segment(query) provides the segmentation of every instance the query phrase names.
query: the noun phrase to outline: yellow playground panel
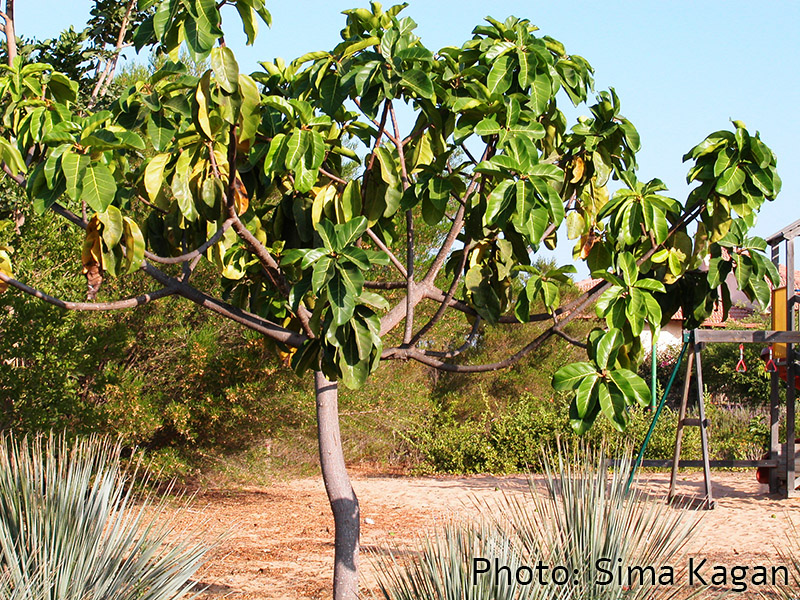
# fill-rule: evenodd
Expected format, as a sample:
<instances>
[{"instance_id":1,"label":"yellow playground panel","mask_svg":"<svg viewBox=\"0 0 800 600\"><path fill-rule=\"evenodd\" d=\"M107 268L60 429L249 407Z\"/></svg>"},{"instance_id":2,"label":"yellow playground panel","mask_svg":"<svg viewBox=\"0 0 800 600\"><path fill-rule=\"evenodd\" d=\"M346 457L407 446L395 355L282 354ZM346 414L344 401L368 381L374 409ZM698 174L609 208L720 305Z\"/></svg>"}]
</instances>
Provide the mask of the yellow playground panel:
<instances>
[{"instance_id":1,"label":"yellow playground panel","mask_svg":"<svg viewBox=\"0 0 800 600\"><path fill-rule=\"evenodd\" d=\"M787 299L786 286L775 288L772 293L772 329L776 331L785 331L787 322ZM785 359L787 355L786 343L773 343L773 357L777 359Z\"/></svg>"}]
</instances>

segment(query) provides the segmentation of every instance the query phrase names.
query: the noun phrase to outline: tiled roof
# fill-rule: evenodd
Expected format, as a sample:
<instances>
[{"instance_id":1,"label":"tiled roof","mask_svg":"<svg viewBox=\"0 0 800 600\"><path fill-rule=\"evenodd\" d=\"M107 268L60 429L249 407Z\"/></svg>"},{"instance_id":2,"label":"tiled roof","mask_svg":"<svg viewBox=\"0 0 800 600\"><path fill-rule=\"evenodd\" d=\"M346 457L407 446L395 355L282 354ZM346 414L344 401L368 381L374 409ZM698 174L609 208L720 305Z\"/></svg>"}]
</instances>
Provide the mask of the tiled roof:
<instances>
[{"instance_id":1,"label":"tiled roof","mask_svg":"<svg viewBox=\"0 0 800 600\"><path fill-rule=\"evenodd\" d=\"M779 265L778 269L780 277L780 287L784 287L786 284L786 265ZM794 279L795 277L795 288L800 287L800 271L795 270Z\"/></svg>"}]
</instances>

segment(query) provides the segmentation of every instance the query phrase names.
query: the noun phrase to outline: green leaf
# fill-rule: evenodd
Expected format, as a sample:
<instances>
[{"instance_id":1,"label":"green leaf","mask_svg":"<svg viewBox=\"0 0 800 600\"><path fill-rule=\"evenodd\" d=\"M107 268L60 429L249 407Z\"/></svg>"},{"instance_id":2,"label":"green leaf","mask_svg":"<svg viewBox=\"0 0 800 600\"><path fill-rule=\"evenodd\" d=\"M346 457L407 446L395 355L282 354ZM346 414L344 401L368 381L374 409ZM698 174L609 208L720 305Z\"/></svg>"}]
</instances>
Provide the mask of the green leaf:
<instances>
[{"instance_id":1,"label":"green leaf","mask_svg":"<svg viewBox=\"0 0 800 600\"><path fill-rule=\"evenodd\" d=\"M489 72L487 79L487 85L490 95L502 95L509 89L512 84L515 58L509 54L505 54L495 60Z\"/></svg>"},{"instance_id":2,"label":"green leaf","mask_svg":"<svg viewBox=\"0 0 800 600\"><path fill-rule=\"evenodd\" d=\"M354 290L350 288L347 282L340 272L337 272L330 280L327 287L328 295L332 311L333 321L336 326L341 326L346 324L353 316L355 308L355 297Z\"/></svg>"},{"instance_id":3,"label":"green leaf","mask_svg":"<svg viewBox=\"0 0 800 600\"><path fill-rule=\"evenodd\" d=\"M164 150L168 147L174 136L176 131L171 122L160 113L151 113L147 120L147 134L150 139L155 151L160 152Z\"/></svg>"},{"instance_id":4,"label":"green leaf","mask_svg":"<svg viewBox=\"0 0 800 600\"><path fill-rule=\"evenodd\" d=\"M637 280L634 284L636 288L665 293L666 289L663 283L654 279L646 278Z\"/></svg>"},{"instance_id":5,"label":"green leaf","mask_svg":"<svg viewBox=\"0 0 800 600\"><path fill-rule=\"evenodd\" d=\"M400 179L398 173L398 167L391 152L384 146L380 146L375 151L375 155L381 167L381 175L384 182L389 186L393 188L399 188L400 184Z\"/></svg>"},{"instance_id":6,"label":"green leaf","mask_svg":"<svg viewBox=\"0 0 800 600\"><path fill-rule=\"evenodd\" d=\"M217 37L207 25L203 19L196 19L189 17L184 20L184 28L185 40L190 53L195 60L203 60L214 47Z\"/></svg>"},{"instance_id":7,"label":"green leaf","mask_svg":"<svg viewBox=\"0 0 800 600\"><path fill-rule=\"evenodd\" d=\"M745 180L745 172L738 165L734 165L723 172L716 184L716 192L725 196L731 196L740 189Z\"/></svg>"},{"instance_id":8,"label":"green leaf","mask_svg":"<svg viewBox=\"0 0 800 600\"><path fill-rule=\"evenodd\" d=\"M19 150L16 145L10 143L4 139L0 140L0 145L2 148L2 159L11 172L15 174L23 174L27 172L27 168Z\"/></svg>"},{"instance_id":9,"label":"green leaf","mask_svg":"<svg viewBox=\"0 0 800 600\"><path fill-rule=\"evenodd\" d=\"M317 295L328 282L335 273L334 259L327 255L322 257L314 263L311 282L312 282L312 289Z\"/></svg>"},{"instance_id":10,"label":"green leaf","mask_svg":"<svg viewBox=\"0 0 800 600\"><path fill-rule=\"evenodd\" d=\"M434 91L433 84L429 75L425 72L419 69L412 69L403 73L401 80L401 84L421 97L430 100L434 100Z\"/></svg>"},{"instance_id":11,"label":"green leaf","mask_svg":"<svg viewBox=\"0 0 800 600\"><path fill-rule=\"evenodd\" d=\"M367 218L361 216L343 224L335 226L335 235L337 243L336 249L341 250L352 244L365 232L368 225Z\"/></svg>"},{"instance_id":12,"label":"green leaf","mask_svg":"<svg viewBox=\"0 0 800 600\"><path fill-rule=\"evenodd\" d=\"M598 316L603 317L606 313L611 305L619 298L623 291L622 287L617 285L613 285L603 293L598 300L595 306L596 312Z\"/></svg>"},{"instance_id":13,"label":"green leaf","mask_svg":"<svg viewBox=\"0 0 800 600\"><path fill-rule=\"evenodd\" d=\"M254 17L256 12L249 6L243 2L239 1L235 5L243 25L243 30L246 36L246 45L252 45L257 36L258 30L258 26Z\"/></svg>"},{"instance_id":14,"label":"green leaf","mask_svg":"<svg viewBox=\"0 0 800 600\"><path fill-rule=\"evenodd\" d=\"M103 225L102 232L102 237L108 249L114 248L119 243L122 238L123 232L123 217L119 209L112 205L103 213L98 213L97 217Z\"/></svg>"},{"instance_id":15,"label":"green leaf","mask_svg":"<svg viewBox=\"0 0 800 600\"><path fill-rule=\"evenodd\" d=\"M571 211L566 217L567 229L567 237L571 240L576 240L582 236L586 228L584 217L579 212Z\"/></svg>"},{"instance_id":16,"label":"green leaf","mask_svg":"<svg viewBox=\"0 0 800 600\"><path fill-rule=\"evenodd\" d=\"M356 180L350 180L347 184L340 198L337 198L336 207L337 220L340 222L347 222L360 215L362 210L361 188Z\"/></svg>"},{"instance_id":17,"label":"green leaf","mask_svg":"<svg viewBox=\"0 0 800 600\"><path fill-rule=\"evenodd\" d=\"M528 105L533 111L536 116L543 114L547 109L552 97L552 84L550 78L546 76L538 75L531 85L529 95L530 99Z\"/></svg>"},{"instance_id":18,"label":"green leaf","mask_svg":"<svg viewBox=\"0 0 800 600\"><path fill-rule=\"evenodd\" d=\"M336 244L337 238L336 231L332 223L327 219L322 218L315 226L315 228L321 239L326 249L330 252L335 252L341 249Z\"/></svg>"},{"instance_id":19,"label":"green leaf","mask_svg":"<svg viewBox=\"0 0 800 600\"><path fill-rule=\"evenodd\" d=\"M496 224L499 218L506 215L514 205L515 198L518 198L518 192L513 181L501 181L489 195L487 199L487 207L483 217L483 222L484 226L491 226Z\"/></svg>"},{"instance_id":20,"label":"green leaf","mask_svg":"<svg viewBox=\"0 0 800 600\"><path fill-rule=\"evenodd\" d=\"M638 277L638 268L635 260L632 254L628 252L622 252L618 258L618 266L622 273L623 279L626 285L630 287L635 283Z\"/></svg>"},{"instance_id":21,"label":"green leaf","mask_svg":"<svg viewBox=\"0 0 800 600\"><path fill-rule=\"evenodd\" d=\"M309 141L309 132L301 129L295 129L289 138L287 144L287 149L285 163L286 169L296 170L298 165L302 159Z\"/></svg>"},{"instance_id":22,"label":"green leaf","mask_svg":"<svg viewBox=\"0 0 800 600\"><path fill-rule=\"evenodd\" d=\"M157 155L152 158L145 169L144 178L144 183L146 191L151 202L155 202L161 191L164 181L164 173L167 163L171 160L171 155L166 153Z\"/></svg>"},{"instance_id":23,"label":"green leaf","mask_svg":"<svg viewBox=\"0 0 800 600\"><path fill-rule=\"evenodd\" d=\"M623 337L622 332L618 329L612 328L603 335L599 340L596 351L595 360L600 369L606 369L609 365L613 365L616 358L617 351L623 342Z\"/></svg>"},{"instance_id":24,"label":"green leaf","mask_svg":"<svg viewBox=\"0 0 800 600\"><path fill-rule=\"evenodd\" d=\"M381 310L389 310L391 304L382 296L364 289L358 299L360 303L368 305Z\"/></svg>"},{"instance_id":25,"label":"green leaf","mask_svg":"<svg viewBox=\"0 0 800 600\"><path fill-rule=\"evenodd\" d=\"M579 418L583 419L591 411L593 400L593 394L595 386L598 382L598 375L596 372L590 374L581 380L576 389L575 399L575 407Z\"/></svg>"},{"instance_id":26,"label":"green leaf","mask_svg":"<svg viewBox=\"0 0 800 600\"><path fill-rule=\"evenodd\" d=\"M328 255L328 251L323 248L314 248L312 249L302 250L303 254L301 262L301 269L305 270L314 263L321 258ZM287 260L291 260L290 256Z\"/></svg>"},{"instance_id":27,"label":"green leaf","mask_svg":"<svg viewBox=\"0 0 800 600\"><path fill-rule=\"evenodd\" d=\"M81 190L80 199L86 201L89 207L96 212L100 213L104 213L115 197L117 186L112 173L109 168L102 164L95 163L86 167L81 182Z\"/></svg>"},{"instance_id":28,"label":"green leaf","mask_svg":"<svg viewBox=\"0 0 800 600\"><path fill-rule=\"evenodd\" d=\"M214 139L214 132L211 126L209 110L210 90L210 76L211 72L207 71L200 80L195 93L195 98L197 102L197 124L200 131L209 139Z\"/></svg>"},{"instance_id":29,"label":"green leaf","mask_svg":"<svg viewBox=\"0 0 800 600\"><path fill-rule=\"evenodd\" d=\"M192 192L189 185L188 174L181 172L181 169L177 169L172 178L171 189L176 200L179 208L184 217L189 221L194 222L199 216L195 207Z\"/></svg>"},{"instance_id":30,"label":"green leaf","mask_svg":"<svg viewBox=\"0 0 800 600\"><path fill-rule=\"evenodd\" d=\"M576 389L580 384L580 382L592 374L596 375L596 369L591 363L585 362L579 362L566 365L558 370L554 375L552 381L553 388L559 391L572 390Z\"/></svg>"},{"instance_id":31,"label":"green leaf","mask_svg":"<svg viewBox=\"0 0 800 600\"><path fill-rule=\"evenodd\" d=\"M91 162L89 156L76 154L71 152L68 152L63 155L61 162L61 166L66 182L66 191L73 200L78 200L81 193L81 182L86 168Z\"/></svg>"},{"instance_id":32,"label":"green leaf","mask_svg":"<svg viewBox=\"0 0 800 600\"><path fill-rule=\"evenodd\" d=\"M609 377L631 404L635 402L642 406L648 406L651 398L650 389L646 382L637 374L627 369L616 369L608 372Z\"/></svg>"},{"instance_id":33,"label":"green leaf","mask_svg":"<svg viewBox=\"0 0 800 600\"><path fill-rule=\"evenodd\" d=\"M483 118L475 127L474 130L477 135L483 136L496 135L502 132L503 128L497 123L495 115Z\"/></svg>"},{"instance_id":34,"label":"green leaf","mask_svg":"<svg viewBox=\"0 0 800 600\"><path fill-rule=\"evenodd\" d=\"M226 46L212 48L210 61L212 69L218 82L224 90L231 94L235 93L238 89L239 79L239 71L238 64L231 49Z\"/></svg>"},{"instance_id":35,"label":"green leaf","mask_svg":"<svg viewBox=\"0 0 800 600\"><path fill-rule=\"evenodd\" d=\"M602 382L598 385L597 392L598 400L603 413L611 422L618 431L624 432L628 422L628 417L625 410L626 406L625 399L618 389L610 388L606 383Z\"/></svg>"}]
</instances>

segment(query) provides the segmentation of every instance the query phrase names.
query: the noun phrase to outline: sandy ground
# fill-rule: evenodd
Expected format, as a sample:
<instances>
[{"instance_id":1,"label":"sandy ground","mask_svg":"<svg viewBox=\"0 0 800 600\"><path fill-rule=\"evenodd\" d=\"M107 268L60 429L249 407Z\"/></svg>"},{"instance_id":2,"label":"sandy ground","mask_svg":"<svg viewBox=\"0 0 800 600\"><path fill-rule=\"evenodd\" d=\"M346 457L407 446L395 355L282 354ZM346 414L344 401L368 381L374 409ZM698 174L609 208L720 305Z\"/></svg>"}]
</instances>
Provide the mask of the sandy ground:
<instances>
[{"instance_id":1,"label":"sandy ground","mask_svg":"<svg viewBox=\"0 0 800 600\"><path fill-rule=\"evenodd\" d=\"M206 598L263 599L318 599L330 597L333 551L333 525L321 478L304 478L258 488L234 491L208 490L198 493L192 513L207 519L206 532L227 531L229 535L200 574L199 580L208 587ZM506 493L517 493L528 489L526 477L442 477L432 478L374 477L354 476L354 486L360 500L362 515L362 548L368 553L412 543L419 534L454 515L475 512L475 499L491 503ZM786 548L786 530L789 517L800 526L800 499L779 499L768 494L766 487L756 483L753 472L714 474L715 509L705 512L688 550L698 560L706 558L709 564L774 566L780 564L776 545ZM702 496L702 473L682 474L679 492L688 496ZM657 496L666 494L668 474L644 475L640 484ZM367 556L361 557L364 591L375 590L374 565ZM736 598L757 597L749 593L730 596Z\"/></svg>"}]
</instances>

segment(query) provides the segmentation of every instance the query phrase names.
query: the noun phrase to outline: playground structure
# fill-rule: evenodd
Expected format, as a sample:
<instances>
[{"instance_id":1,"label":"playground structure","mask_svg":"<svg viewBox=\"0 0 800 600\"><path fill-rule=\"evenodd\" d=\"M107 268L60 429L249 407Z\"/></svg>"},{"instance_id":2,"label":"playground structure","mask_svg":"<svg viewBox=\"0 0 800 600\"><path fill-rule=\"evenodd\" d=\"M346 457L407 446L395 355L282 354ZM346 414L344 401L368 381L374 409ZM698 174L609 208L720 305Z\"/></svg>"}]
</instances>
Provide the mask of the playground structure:
<instances>
[{"instance_id":1,"label":"playground structure","mask_svg":"<svg viewBox=\"0 0 800 600\"><path fill-rule=\"evenodd\" d=\"M719 330L697 329L684 332L684 341L682 350L637 459L637 466L672 466L668 500L675 498L677 474L680 467L703 467L705 490L704 505L710 509L714 507L711 474L711 467L738 468L757 468L761 472L767 471L770 492L787 498L800 496L800 480L797 476L800 469L796 459L796 404L798 368L795 346L800 340L795 313L800 305L794 274L794 240L800 233L800 219L767 238L773 263L778 266L780 257L780 245L784 244L784 260L786 267L786 284L773 290L772 299L772 330ZM740 358L736 371L746 370L742 355L743 344L761 344L769 349L764 367L771 375L770 407L769 414L770 446L768 456L760 460L710 460L707 429L710 424L705 414L701 353L706 343L740 343ZM688 353L686 373L679 413L674 457L672 461L642 461L643 455L664 403L687 349ZM700 461L680 460L681 448L684 430L688 426L700 427L702 457ZM698 412L698 417L686 417L693 372L695 376ZM782 416L785 420L785 440L780 439L780 427ZM785 411L781 405L781 389L785 395Z\"/></svg>"}]
</instances>

